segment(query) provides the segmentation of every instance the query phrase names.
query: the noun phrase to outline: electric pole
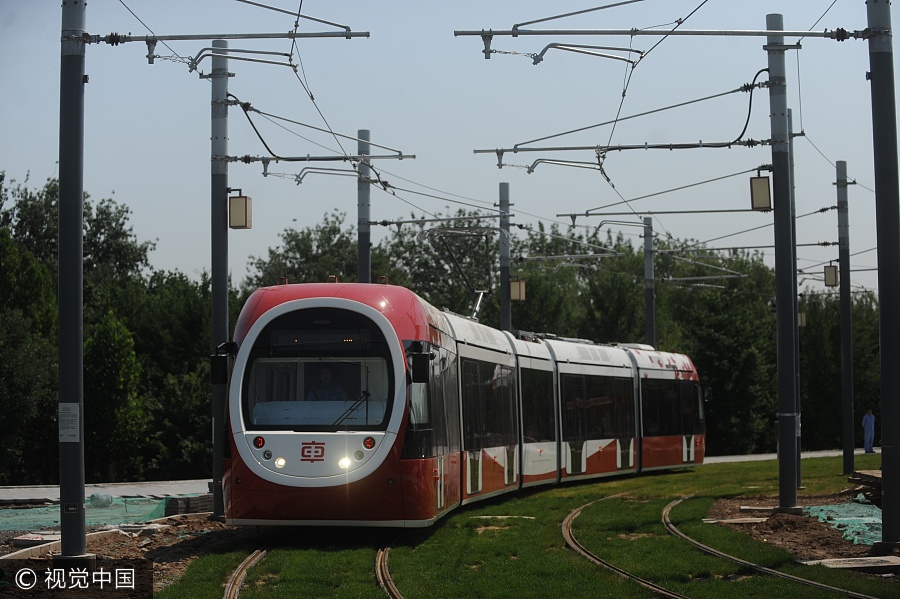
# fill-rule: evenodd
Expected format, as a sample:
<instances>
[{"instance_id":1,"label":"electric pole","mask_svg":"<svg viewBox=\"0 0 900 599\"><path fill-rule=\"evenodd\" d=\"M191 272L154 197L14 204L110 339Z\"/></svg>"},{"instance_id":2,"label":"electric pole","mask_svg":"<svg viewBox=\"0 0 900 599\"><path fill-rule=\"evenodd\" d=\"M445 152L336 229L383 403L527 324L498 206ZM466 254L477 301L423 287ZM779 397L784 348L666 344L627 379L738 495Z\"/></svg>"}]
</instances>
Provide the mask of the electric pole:
<instances>
[{"instance_id":1,"label":"electric pole","mask_svg":"<svg viewBox=\"0 0 900 599\"><path fill-rule=\"evenodd\" d=\"M229 341L228 291L228 162L222 159L228 154L228 60L227 56L228 42L224 40L213 40L213 48L218 51L212 56L211 89L211 310L211 354L216 354L216 348ZM212 429L213 452L212 475L213 515L224 516L225 511L222 481L224 472L223 463L226 423L225 419L227 396L227 381L212 381Z\"/></svg>"},{"instance_id":2,"label":"electric pole","mask_svg":"<svg viewBox=\"0 0 900 599\"><path fill-rule=\"evenodd\" d=\"M370 216L371 170L367 156L371 153L370 148L370 131L362 128L358 133L358 153L361 158L358 169L357 193L358 197L358 282L365 283L371 283L371 245Z\"/></svg>"},{"instance_id":3,"label":"electric pole","mask_svg":"<svg viewBox=\"0 0 900 599\"><path fill-rule=\"evenodd\" d=\"M873 134L879 299L880 352L882 412L882 504L883 522L881 547L888 550L900 544L900 370L896 367L900 356L900 319L896 307L900 301L900 185L898 179L897 129L890 0L868 0L866 4L869 36L870 72Z\"/></svg>"},{"instance_id":4,"label":"electric pole","mask_svg":"<svg viewBox=\"0 0 900 599\"><path fill-rule=\"evenodd\" d=\"M841 324L842 402L842 426L843 472L848 475L854 473L854 449L855 443L853 375L852 326L852 309L850 283L850 260L848 194L847 163L843 161L836 161L836 175L838 218L839 252L839 281Z\"/></svg>"},{"instance_id":5,"label":"electric pole","mask_svg":"<svg viewBox=\"0 0 900 599\"><path fill-rule=\"evenodd\" d=\"M786 80L785 73L785 49L783 31L783 15L770 13L766 18L767 28L771 33L764 48L768 52L770 113L772 147L776 291L778 422L779 489L779 509L786 511L797 510L797 462L796 458L798 418L796 411L796 365L795 342L797 333L795 304L796 290L796 266L791 248L794 242L791 203L791 192Z\"/></svg>"},{"instance_id":6,"label":"electric pole","mask_svg":"<svg viewBox=\"0 0 900 599\"><path fill-rule=\"evenodd\" d=\"M500 329L504 331L511 331L510 268L510 222L509 213L510 209L509 194L509 183L502 181L499 185L500 235Z\"/></svg>"},{"instance_id":7,"label":"electric pole","mask_svg":"<svg viewBox=\"0 0 900 599\"><path fill-rule=\"evenodd\" d=\"M53 560L64 562L86 562L91 569L96 560L94 556L86 554L85 514L84 503L85 498L83 368L83 183L85 52L86 3L63 2L62 9L60 80L58 268L58 410L60 477L60 513L61 555Z\"/></svg>"},{"instance_id":8,"label":"electric pole","mask_svg":"<svg viewBox=\"0 0 900 599\"><path fill-rule=\"evenodd\" d=\"M655 301L655 281L653 239L653 225L652 217L644 217L644 249L645 275L644 279L645 299L645 342L649 345L656 347Z\"/></svg>"}]
</instances>

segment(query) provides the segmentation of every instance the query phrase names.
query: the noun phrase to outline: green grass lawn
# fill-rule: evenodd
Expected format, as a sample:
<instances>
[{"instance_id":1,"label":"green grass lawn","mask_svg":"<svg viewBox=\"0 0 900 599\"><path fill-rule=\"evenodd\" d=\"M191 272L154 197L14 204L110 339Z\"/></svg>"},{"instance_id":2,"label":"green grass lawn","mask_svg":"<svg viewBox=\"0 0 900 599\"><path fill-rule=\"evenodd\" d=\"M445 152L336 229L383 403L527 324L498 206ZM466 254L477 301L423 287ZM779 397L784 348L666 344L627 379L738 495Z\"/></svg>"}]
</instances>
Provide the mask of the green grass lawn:
<instances>
[{"instance_id":1,"label":"green grass lawn","mask_svg":"<svg viewBox=\"0 0 900 599\"><path fill-rule=\"evenodd\" d=\"M573 523L574 534L589 550L620 567L691 597L837 597L773 577L757 575L734 563L703 554L683 540L666 534L661 521L662 508L674 498L691 497L674 508L670 518L682 531L708 545L753 562L878 597L900 597L900 583L857 574L795 565L791 554L725 528L700 523L716 497L778 495L777 461L705 465L668 473L548 487L491 500L454 511L435 526L426 530L396 531L357 529L291 529L285 532L281 544L250 572L242 597L383 597L374 575L375 552L383 542L393 542L389 563L392 577L403 595L411 598L652 597L652 592L592 564L565 546L560 524L572 510L595 500ZM165 598L221 596L222 586L247 547L195 560L182 579L158 596ZM803 460L803 490L797 501L802 505L804 495L831 494L849 487L840 457ZM879 469L879 455L856 456L856 469Z\"/></svg>"}]
</instances>

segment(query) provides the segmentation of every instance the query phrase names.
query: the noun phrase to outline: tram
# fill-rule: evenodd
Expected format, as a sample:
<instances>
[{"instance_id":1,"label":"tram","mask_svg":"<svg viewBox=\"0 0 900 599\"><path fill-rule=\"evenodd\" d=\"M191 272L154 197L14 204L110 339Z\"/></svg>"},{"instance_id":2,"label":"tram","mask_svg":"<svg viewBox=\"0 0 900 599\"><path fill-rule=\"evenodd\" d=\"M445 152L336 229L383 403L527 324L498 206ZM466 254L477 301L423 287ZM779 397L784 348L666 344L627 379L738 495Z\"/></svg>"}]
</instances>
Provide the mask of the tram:
<instances>
[{"instance_id":1,"label":"tram","mask_svg":"<svg viewBox=\"0 0 900 599\"><path fill-rule=\"evenodd\" d=\"M705 452L703 397L697 372L689 357L640 345L603 345L545 335L503 332L459 315L436 309L407 288L385 284L315 283L279 285L256 290L242 309L233 336L223 482L227 523L238 525L270 525L428 527L455 507L523 488L702 464Z\"/></svg>"}]
</instances>

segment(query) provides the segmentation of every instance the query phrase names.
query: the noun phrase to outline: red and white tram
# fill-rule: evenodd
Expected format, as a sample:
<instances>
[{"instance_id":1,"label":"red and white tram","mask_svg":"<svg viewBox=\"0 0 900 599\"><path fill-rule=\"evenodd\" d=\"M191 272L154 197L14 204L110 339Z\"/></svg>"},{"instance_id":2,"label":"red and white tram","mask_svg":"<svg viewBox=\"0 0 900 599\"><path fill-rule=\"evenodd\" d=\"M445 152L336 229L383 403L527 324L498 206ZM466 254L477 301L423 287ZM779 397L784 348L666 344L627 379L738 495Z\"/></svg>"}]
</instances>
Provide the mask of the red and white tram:
<instances>
[{"instance_id":1,"label":"red and white tram","mask_svg":"<svg viewBox=\"0 0 900 599\"><path fill-rule=\"evenodd\" d=\"M435 308L407 289L391 285L326 283L261 288L250 297L239 316L234 336L236 351L229 387L228 437L223 481L227 522L240 525L339 525L427 527L454 507L524 487L701 464L705 453L703 406L698 374L688 356L655 351L650 347L600 345L545 336L515 336Z\"/></svg>"}]
</instances>

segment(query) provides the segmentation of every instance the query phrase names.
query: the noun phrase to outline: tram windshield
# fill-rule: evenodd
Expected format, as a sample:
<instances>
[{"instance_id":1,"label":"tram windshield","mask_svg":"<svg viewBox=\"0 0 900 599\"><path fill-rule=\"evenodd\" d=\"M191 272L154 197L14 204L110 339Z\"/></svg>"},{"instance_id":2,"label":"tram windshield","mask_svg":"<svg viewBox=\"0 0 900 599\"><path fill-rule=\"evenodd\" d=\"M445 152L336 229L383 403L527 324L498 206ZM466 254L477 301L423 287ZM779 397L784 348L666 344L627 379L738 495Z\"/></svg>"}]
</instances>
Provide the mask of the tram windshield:
<instances>
[{"instance_id":1,"label":"tram windshield","mask_svg":"<svg viewBox=\"0 0 900 599\"><path fill-rule=\"evenodd\" d=\"M357 313L333 308L320 308L292 312L274 319L259 335L252 349L243 381L242 398L245 421L249 429L262 430L326 431L343 430L385 430L390 409L393 387L393 376L387 342L379 329L370 319Z\"/></svg>"}]
</instances>

